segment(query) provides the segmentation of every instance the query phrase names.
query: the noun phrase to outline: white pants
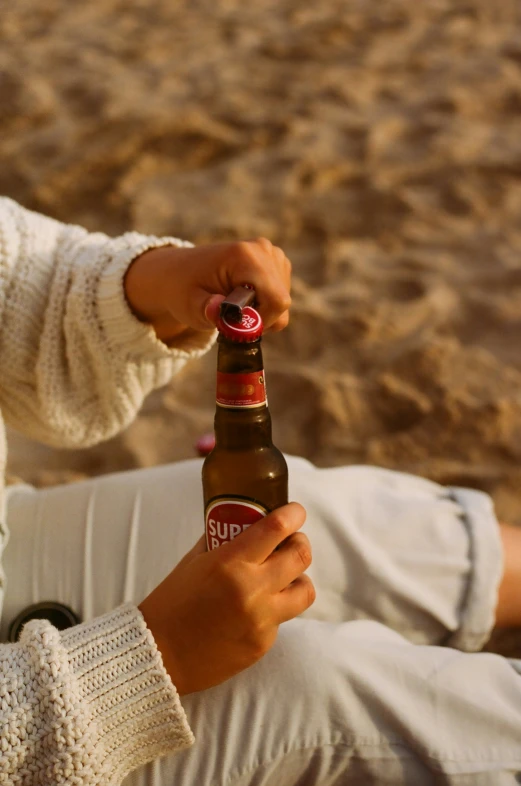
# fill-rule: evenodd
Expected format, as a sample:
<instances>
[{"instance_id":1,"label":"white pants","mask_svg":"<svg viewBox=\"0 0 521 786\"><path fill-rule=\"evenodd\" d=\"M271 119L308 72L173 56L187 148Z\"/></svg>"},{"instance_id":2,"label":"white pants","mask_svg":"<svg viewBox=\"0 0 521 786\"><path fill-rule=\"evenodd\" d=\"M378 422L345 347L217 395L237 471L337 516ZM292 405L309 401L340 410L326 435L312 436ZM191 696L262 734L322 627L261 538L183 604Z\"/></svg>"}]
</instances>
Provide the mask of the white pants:
<instances>
[{"instance_id":1,"label":"white pants","mask_svg":"<svg viewBox=\"0 0 521 786\"><path fill-rule=\"evenodd\" d=\"M514 663L492 654L467 654L482 647L492 628L502 565L498 528L489 497L477 491L443 488L429 481L385 470L363 467L317 469L302 459L290 459L290 497L303 503L309 513L305 529L313 545L314 561L309 571L317 590L317 602L303 617L281 626L276 645L259 663L218 687L184 697L183 702L197 742L191 749L158 761L130 775L125 786L368 786L372 784L463 784L499 786L521 783L521 680ZM37 491L27 486L15 487L8 493L7 522L12 534L5 553L7 588L0 638L5 639L8 624L26 605L47 599L69 604L85 620L127 601L140 602L167 574L204 531L199 460L151 469L113 475L69 486Z\"/></svg>"}]
</instances>

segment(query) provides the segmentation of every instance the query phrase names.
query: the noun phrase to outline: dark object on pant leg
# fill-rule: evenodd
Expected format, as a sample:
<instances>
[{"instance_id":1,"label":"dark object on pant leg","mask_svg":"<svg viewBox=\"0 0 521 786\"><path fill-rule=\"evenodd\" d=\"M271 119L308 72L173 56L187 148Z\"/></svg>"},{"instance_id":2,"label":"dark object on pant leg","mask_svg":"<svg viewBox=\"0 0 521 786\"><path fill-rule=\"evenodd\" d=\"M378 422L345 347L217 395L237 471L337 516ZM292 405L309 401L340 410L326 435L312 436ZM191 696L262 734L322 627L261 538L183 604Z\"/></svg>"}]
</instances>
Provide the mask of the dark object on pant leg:
<instances>
[{"instance_id":1,"label":"dark object on pant leg","mask_svg":"<svg viewBox=\"0 0 521 786\"><path fill-rule=\"evenodd\" d=\"M77 624L81 621L78 615L66 605L51 601L44 601L30 606L23 609L11 623L9 627L8 638L9 642L16 642L19 638L23 626L32 619L45 619L61 631Z\"/></svg>"}]
</instances>

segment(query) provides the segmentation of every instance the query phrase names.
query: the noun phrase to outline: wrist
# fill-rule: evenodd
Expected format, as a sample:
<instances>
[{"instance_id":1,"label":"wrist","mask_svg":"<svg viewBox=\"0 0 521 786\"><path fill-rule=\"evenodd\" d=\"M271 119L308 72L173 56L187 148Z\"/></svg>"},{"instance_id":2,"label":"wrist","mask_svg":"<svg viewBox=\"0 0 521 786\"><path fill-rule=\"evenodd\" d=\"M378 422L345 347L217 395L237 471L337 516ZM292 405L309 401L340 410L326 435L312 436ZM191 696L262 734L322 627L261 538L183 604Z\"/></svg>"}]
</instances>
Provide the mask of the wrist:
<instances>
[{"instance_id":1,"label":"wrist","mask_svg":"<svg viewBox=\"0 0 521 786\"><path fill-rule=\"evenodd\" d=\"M141 614L148 629L151 633L162 660L163 665L167 673L175 687L179 696L183 696L187 691L185 690L180 670L168 641L166 641L162 633L164 627L161 623L161 610L157 609L149 595L138 607Z\"/></svg>"},{"instance_id":2,"label":"wrist","mask_svg":"<svg viewBox=\"0 0 521 786\"><path fill-rule=\"evenodd\" d=\"M167 285L171 274L171 267L176 248L172 246L167 246L148 250L133 260L126 272L124 279L124 292L129 306L133 313L140 321L148 323L153 327L159 339L168 344L188 330L187 326L176 320L168 310L168 298Z\"/></svg>"}]
</instances>

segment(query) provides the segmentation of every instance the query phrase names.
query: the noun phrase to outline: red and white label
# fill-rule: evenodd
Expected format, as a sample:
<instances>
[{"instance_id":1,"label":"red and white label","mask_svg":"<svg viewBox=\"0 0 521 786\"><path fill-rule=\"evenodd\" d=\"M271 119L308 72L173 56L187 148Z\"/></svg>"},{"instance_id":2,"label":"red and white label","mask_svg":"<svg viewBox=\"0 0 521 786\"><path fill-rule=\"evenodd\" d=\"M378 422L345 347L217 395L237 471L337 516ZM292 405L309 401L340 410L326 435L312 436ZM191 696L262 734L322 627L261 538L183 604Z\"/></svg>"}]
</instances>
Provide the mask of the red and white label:
<instances>
[{"instance_id":1,"label":"red and white label","mask_svg":"<svg viewBox=\"0 0 521 786\"><path fill-rule=\"evenodd\" d=\"M266 515L268 511L261 505L238 498L220 498L210 503L207 507L205 516L207 548L212 550L227 542L232 540Z\"/></svg>"},{"instance_id":2,"label":"red and white label","mask_svg":"<svg viewBox=\"0 0 521 786\"><path fill-rule=\"evenodd\" d=\"M216 401L219 406L227 408L255 408L266 404L266 393L264 373L262 370L256 372L246 373L233 373L217 372L217 380Z\"/></svg>"}]
</instances>

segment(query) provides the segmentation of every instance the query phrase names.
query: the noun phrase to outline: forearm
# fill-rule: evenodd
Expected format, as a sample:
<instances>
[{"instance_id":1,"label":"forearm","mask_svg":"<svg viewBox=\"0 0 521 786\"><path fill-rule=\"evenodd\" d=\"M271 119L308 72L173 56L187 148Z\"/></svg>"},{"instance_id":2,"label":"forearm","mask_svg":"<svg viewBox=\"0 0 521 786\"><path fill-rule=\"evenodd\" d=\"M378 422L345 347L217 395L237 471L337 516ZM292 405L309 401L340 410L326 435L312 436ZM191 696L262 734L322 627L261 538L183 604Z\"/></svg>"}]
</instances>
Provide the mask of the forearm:
<instances>
[{"instance_id":1,"label":"forearm","mask_svg":"<svg viewBox=\"0 0 521 786\"><path fill-rule=\"evenodd\" d=\"M68 226L23 209L10 200L0 200L0 230L6 241L0 250L0 359L2 369L0 384L0 405L7 422L38 440L61 446L85 446L110 437L131 422L145 397L153 388L165 384L187 359L202 354L212 342L210 333L189 333L180 337L172 350L158 339L151 326L139 321L132 313L124 292L124 275L132 261L150 248L180 242L170 238L155 238L132 233L113 239L99 233L91 234L78 227ZM3 301L1 296L7 292L10 296Z\"/></svg>"}]
</instances>

